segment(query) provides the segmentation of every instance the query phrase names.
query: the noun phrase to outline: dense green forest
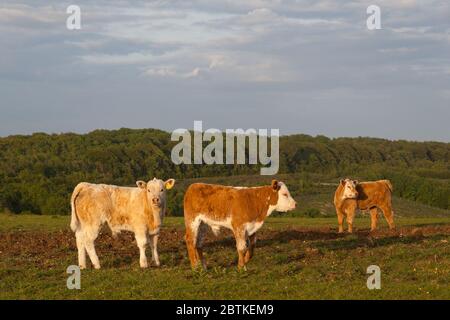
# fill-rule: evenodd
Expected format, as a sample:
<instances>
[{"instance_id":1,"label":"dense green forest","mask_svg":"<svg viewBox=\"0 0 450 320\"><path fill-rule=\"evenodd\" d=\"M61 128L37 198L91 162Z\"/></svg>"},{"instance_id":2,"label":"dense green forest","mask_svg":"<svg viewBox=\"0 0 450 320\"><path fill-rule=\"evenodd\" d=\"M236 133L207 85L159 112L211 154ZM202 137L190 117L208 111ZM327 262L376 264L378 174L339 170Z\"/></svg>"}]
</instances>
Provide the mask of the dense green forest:
<instances>
[{"instance_id":1,"label":"dense green forest","mask_svg":"<svg viewBox=\"0 0 450 320\"><path fill-rule=\"evenodd\" d=\"M68 214L70 194L77 183L84 181L122 185L134 185L136 180L148 180L155 176L164 179L172 177L180 182L170 196L169 213L181 215L183 192L187 182L200 177L214 177L224 183L237 181L242 184L269 183L272 177L259 176L259 165L174 165L170 159L171 149L177 143L170 141L170 133L153 129L133 130L129 128L111 131L99 130L83 135L69 133L54 135L39 133L28 136L11 136L0 139L0 210L16 213L27 212L39 214ZM393 180L394 195L444 209L450 209L450 143L397 141L369 138L340 138L332 139L322 136L293 135L280 137L280 174L290 176L290 189L313 193L315 182L337 182L339 178L347 176L363 179L387 178Z\"/></svg>"}]
</instances>

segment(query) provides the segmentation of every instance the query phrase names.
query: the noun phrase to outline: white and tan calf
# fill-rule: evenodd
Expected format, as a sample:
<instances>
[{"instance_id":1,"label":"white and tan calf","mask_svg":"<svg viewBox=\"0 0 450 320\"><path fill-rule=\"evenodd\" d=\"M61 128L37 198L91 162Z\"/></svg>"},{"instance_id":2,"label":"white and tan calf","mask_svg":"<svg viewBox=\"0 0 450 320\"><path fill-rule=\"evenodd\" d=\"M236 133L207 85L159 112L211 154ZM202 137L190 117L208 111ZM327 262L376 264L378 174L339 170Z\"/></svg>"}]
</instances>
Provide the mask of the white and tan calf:
<instances>
[{"instance_id":1,"label":"white and tan calf","mask_svg":"<svg viewBox=\"0 0 450 320\"><path fill-rule=\"evenodd\" d=\"M157 247L159 232L166 209L167 204L165 192L173 187L175 180L171 179L164 181L155 178L149 182L137 181L137 187L132 188L101 184L81 183L76 186L71 198L71 229L75 233L78 252L78 260L80 268L86 268L86 253L88 254L94 268L99 269L100 265L95 249L94 244L102 225L106 223L111 229L113 236L123 230L134 232L136 241L140 252L140 266L144 268L148 267L147 257L145 252L147 243L151 246L153 260L156 265L160 265Z\"/></svg>"}]
</instances>

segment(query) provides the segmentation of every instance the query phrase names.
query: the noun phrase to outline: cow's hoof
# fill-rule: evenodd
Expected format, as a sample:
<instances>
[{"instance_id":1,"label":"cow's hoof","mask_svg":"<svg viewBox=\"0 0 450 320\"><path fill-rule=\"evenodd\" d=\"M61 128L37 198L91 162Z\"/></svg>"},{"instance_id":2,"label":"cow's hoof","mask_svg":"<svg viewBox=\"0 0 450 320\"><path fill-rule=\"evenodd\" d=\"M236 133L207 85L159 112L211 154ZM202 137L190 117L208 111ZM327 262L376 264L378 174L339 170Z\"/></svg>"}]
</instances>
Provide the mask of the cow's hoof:
<instances>
[{"instance_id":1,"label":"cow's hoof","mask_svg":"<svg viewBox=\"0 0 450 320\"><path fill-rule=\"evenodd\" d=\"M101 268L100 265L94 265L94 269L98 270L99 269Z\"/></svg>"},{"instance_id":2,"label":"cow's hoof","mask_svg":"<svg viewBox=\"0 0 450 320\"><path fill-rule=\"evenodd\" d=\"M146 264L140 264L140 266L143 270L144 269L148 268L148 263L144 263Z\"/></svg>"},{"instance_id":3,"label":"cow's hoof","mask_svg":"<svg viewBox=\"0 0 450 320\"><path fill-rule=\"evenodd\" d=\"M80 270L82 270L86 269L86 265L79 265Z\"/></svg>"},{"instance_id":4,"label":"cow's hoof","mask_svg":"<svg viewBox=\"0 0 450 320\"><path fill-rule=\"evenodd\" d=\"M238 266L238 271L241 272L246 272L247 271L247 267L245 265L243 266Z\"/></svg>"},{"instance_id":5,"label":"cow's hoof","mask_svg":"<svg viewBox=\"0 0 450 320\"><path fill-rule=\"evenodd\" d=\"M196 266L192 266L192 271L196 274L200 275L204 273L205 271L206 273L206 269L202 268L202 266L198 265Z\"/></svg>"}]
</instances>

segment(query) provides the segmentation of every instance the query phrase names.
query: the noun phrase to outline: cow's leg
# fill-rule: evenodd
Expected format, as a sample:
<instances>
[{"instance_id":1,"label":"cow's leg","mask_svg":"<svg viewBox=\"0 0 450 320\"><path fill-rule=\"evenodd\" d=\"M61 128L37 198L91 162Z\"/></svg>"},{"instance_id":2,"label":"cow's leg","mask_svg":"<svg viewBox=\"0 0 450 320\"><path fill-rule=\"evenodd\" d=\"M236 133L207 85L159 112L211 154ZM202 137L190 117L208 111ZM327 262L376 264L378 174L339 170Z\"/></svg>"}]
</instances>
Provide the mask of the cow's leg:
<instances>
[{"instance_id":1,"label":"cow's leg","mask_svg":"<svg viewBox=\"0 0 450 320\"><path fill-rule=\"evenodd\" d=\"M370 209L371 223L371 231L372 231L376 230L377 226L378 214L378 209L375 207Z\"/></svg>"},{"instance_id":2,"label":"cow's leg","mask_svg":"<svg viewBox=\"0 0 450 320\"><path fill-rule=\"evenodd\" d=\"M198 229L197 234L196 244L195 249L196 247L196 253L198 261L201 262L203 268L206 269L206 263L205 259L203 255L203 245L204 239L208 230L208 226L204 223L201 223Z\"/></svg>"},{"instance_id":3,"label":"cow's leg","mask_svg":"<svg viewBox=\"0 0 450 320\"><path fill-rule=\"evenodd\" d=\"M189 223L189 221L186 221L186 232L185 239L191 266L194 270L198 265L198 261L197 258L196 247L197 233L199 225L193 223Z\"/></svg>"},{"instance_id":4,"label":"cow's leg","mask_svg":"<svg viewBox=\"0 0 450 320\"><path fill-rule=\"evenodd\" d=\"M136 231L135 233L135 237L137 245L139 249L140 255L140 267L142 268L146 268L148 267L148 263L146 255L146 246L148 242L148 238L146 232L144 231Z\"/></svg>"},{"instance_id":5,"label":"cow's leg","mask_svg":"<svg viewBox=\"0 0 450 320\"><path fill-rule=\"evenodd\" d=\"M386 220L388 224L390 229L394 229L395 228L394 217L394 211L392 210L392 206L389 204L388 204L381 207L379 208L381 209Z\"/></svg>"},{"instance_id":6,"label":"cow's leg","mask_svg":"<svg viewBox=\"0 0 450 320\"><path fill-rule=\"evenodd\" d=\"M84 237L84 242L85 248L88 254L92 264L93 265L95 269L100 269L100 265L98 257L95 249L94 242L98 235L99 227L93 227L88 230L85 230Z\"/></svg>"},{"instance_id":7,"label":"cow's leg","mask_svg":"<svg viewBox=\"0 0 450 320\"><path fill-rule=\"evenodd\" d=\"M245 257L247 250L246 232L245 232L244 228L240 227L239 227L235 229L234 228L234 233L236 240L236 246L238 253L238 269L246 269L245 264Z\"/></svg>"},{"instance_id":8,"label":"cow's leg","mask_svg":"<svg viewBox=\"0 0 450 320\"><path fill-rule=\"evenodd\" d=\"M150 236L150 242L149 242L152 252L152 260L158 268L160 266L160 262L159 257L157 246L159 237L159 234L155 234Z\"/></svg>"},{"instance_id":9,"label":"cow's leg","mask_svg":"<svg viewBox=\"0 0 450 320\"><path fill-rule=\"evenodd\" d=\"M344 218L345 216L343 212L337 209L336 211L338 220L339 231L337 232L342 233L343 233L344 229L343 228L343 224Z\"/></svg>"},{"instance_id":10,"label":"cow's leg","mask_svg":"<svg viewBox=\"0 0 450 320\"><path fill-rule=\"evenodd\" d=\"M349 210L347 213L347 218L348 232L351 233L353 232L353 224L354 218L356 211L357 210Z\"/></svg>"},{"instance_id":11,"label":"cow's leg","mask_svg":"<svg viewBox=\"0 0 450 320\"><path fill-rule=\"evenodd\" d=\"M75 235L76 237L76 242L78 253L78 264L81 270L86 268L86 251L84 241L84 232L81 230L77 230Z\"/></svg>"},{"instance_id":12,"label":"cow's leg","mask_svg":"<svg viewBox=\"0 0 450 320\"><path fill-rule=\"evenodd\" d=\"M245 255L245 263L249 263L248 262L252 257L253 255L256 242L256 233L255 233L250 236L249 237L249 246L247 251Z\"/></svg>"}]
</instances>

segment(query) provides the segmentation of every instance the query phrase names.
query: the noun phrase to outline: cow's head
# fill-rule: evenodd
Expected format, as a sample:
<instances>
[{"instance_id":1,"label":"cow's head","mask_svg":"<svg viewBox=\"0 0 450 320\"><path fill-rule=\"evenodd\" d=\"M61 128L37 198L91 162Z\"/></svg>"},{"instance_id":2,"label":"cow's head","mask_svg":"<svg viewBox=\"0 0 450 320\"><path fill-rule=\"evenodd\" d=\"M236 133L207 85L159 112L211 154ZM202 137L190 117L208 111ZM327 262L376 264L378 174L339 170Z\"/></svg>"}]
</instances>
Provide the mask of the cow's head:
<instances>
[{"instance_id":1,"label":"cow's head","mask_svg":"<svg viewBox=\"0 0 450 320\"><path fill-rule=\"evenodd\" d=\"M159 179L155 178L147 182L143 181L137 181L136 183L139 188L145 191L147 196L148 202L151 206L158 208L165 207L166 201L166 191L172 188L175 183L175 179L169 179L165 182Z\"/></svg>"},{"instance_id":2,"label":"cow's head","mask_svg":"<svg viewBox=\"0 0 450 320\"><path fill-rule=\"evenodd\" d=\"M342 198L343 200L348 199L355 199L358 197L358 193L356 189L356 184L357 186L358 182L357 180L345 179L343 180L341 180L340 183L343 189Z\"/></svg>"},{"instance_id":3,"label":"cow's head","mask_svg":"<svg viewBox=\"0 0 450 320\"><path fill-rule=\"evenodd\" d=\"M286 212L292 210L296 208L296 201L292 198L288 189L286 185L282 182L276 181L278 180L273 180L271 185L274 190L278 192L278 200L276 204L275 210L281 212Z\"/></svg>"}]
</instances>

